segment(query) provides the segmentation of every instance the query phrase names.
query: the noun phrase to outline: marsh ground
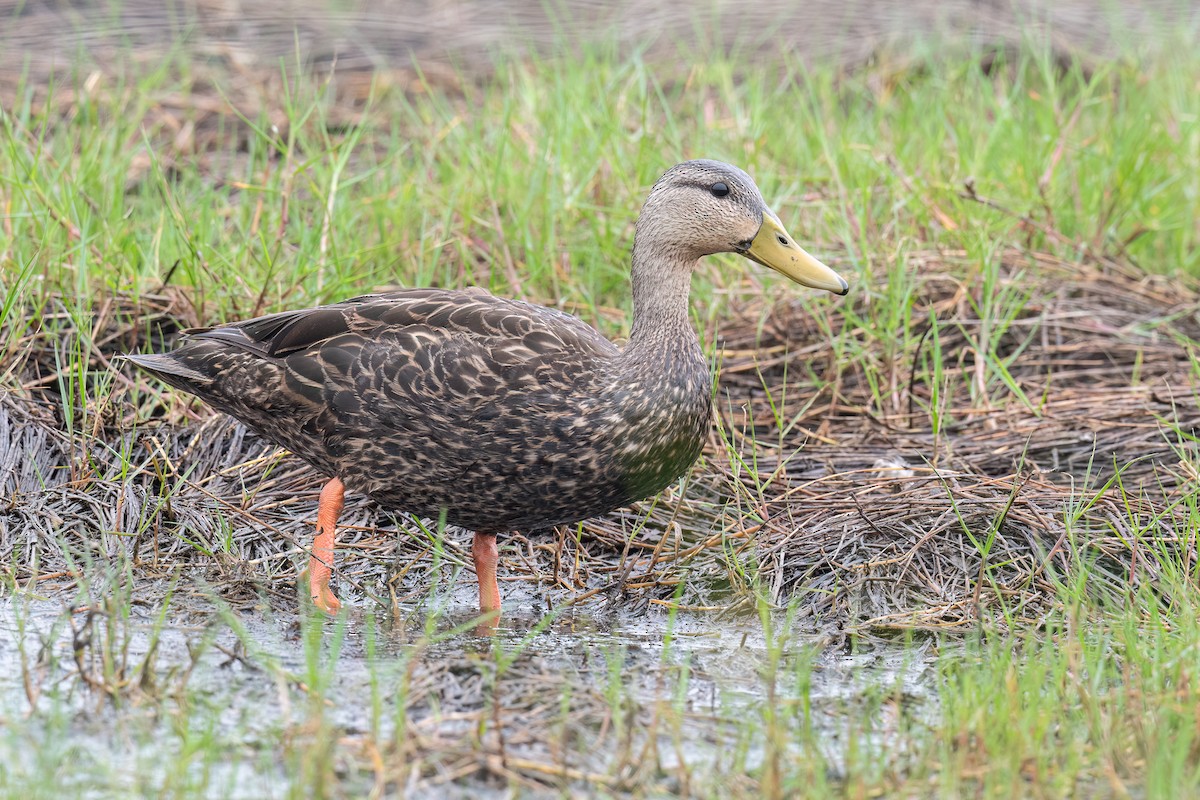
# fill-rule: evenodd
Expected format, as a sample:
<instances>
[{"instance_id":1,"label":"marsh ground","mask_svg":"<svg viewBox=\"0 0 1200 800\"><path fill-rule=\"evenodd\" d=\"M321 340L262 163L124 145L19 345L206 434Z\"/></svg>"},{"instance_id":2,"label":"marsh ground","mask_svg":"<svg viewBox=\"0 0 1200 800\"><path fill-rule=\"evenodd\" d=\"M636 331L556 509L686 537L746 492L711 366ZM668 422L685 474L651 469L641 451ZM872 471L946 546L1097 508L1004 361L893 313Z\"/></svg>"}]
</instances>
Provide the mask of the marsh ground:
<instances>
[{"instance_id":1,"label":"marsh ground","mask_svg":"<svg viewBox=\"0 0 1200 800\"><path fill-rule=\"evenodd\" d=\"M164 21L136 3L104 8L24 4L7 12L0 80L3 130L0 152L0 469L3 596L0 600L0 790L28 796L669 796L1187 796L1199 784L1196 385L1200 82L1193 9L1180 5L1123 6L1120 19L965 5L934 38L911 16L898 36L883 14L837 28L855 9L830 9L831 50L746 18L749 39L697 54L725 7L650 43L618 25L586 27L588 4L560 26L524 21L525 40L463 23L460 43L398 66L386 48L363 60L373 16L291 25L197 4ZM521 532L501 551L508 613L495 636L476 635L463 535L351 501L337 581L353 609L338 622L313 617L296 596L320 479L265 441L119 365L119 352L167 347L184 327L334 299L385 285L476 285L565 307L617 338L628 329L625 267L634 216L647 187L671 162L704 154L745 165L794 234L855 283L845 300L803 294L734 259L713 259L696 279L694 320L719 371L716 420L702 463L663 497L567 530ZM487 6L443 4L427 13L422 41L443 47L446 27ZM358 49L330 58L346 19Z\"/></svg>"}]
</instances>

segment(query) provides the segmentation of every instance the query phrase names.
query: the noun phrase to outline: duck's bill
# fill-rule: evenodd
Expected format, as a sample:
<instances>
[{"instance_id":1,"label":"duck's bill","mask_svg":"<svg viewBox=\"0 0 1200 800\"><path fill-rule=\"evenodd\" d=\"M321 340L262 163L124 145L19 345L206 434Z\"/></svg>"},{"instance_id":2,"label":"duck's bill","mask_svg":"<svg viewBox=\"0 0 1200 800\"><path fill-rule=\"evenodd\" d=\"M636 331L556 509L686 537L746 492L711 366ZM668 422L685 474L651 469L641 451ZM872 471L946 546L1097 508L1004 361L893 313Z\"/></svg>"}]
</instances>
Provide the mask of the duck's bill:
<instances>
[{"instance_id":1,"label":"duck's bill","mask_svg":"<svg viewBox=\"0 0 1200 800\"><path fill-rule=\"evenodd\" d=\"M849 286L846 280L800 247L772 215L766 214L760 229L743 255L784 275L796 283L812 288L825 290L841 295L848 294Z\"/></svg>"}]
</instances>

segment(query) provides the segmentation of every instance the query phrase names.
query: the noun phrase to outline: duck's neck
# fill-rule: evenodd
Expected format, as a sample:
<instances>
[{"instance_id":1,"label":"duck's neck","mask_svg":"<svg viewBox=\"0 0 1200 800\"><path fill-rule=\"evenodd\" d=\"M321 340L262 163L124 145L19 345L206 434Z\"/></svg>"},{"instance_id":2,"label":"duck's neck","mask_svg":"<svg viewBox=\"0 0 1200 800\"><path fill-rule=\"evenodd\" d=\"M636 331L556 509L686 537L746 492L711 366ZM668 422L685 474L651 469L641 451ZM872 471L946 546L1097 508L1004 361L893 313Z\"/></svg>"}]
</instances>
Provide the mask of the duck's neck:
<instances>
[{"instance_id":1,"label":"duck's neck","mask_svg":"<svg viewBox=\"0 0 1200 800\"><path fill-rule=\"evenodd\" d=\"M676 360L682 352L702 358L698 339L689 319L689 291L696 259L646 246L635 238L631 279L634 315L631 333L624 352L626 360L653 363Z\"/></svg>"}]
</instances>

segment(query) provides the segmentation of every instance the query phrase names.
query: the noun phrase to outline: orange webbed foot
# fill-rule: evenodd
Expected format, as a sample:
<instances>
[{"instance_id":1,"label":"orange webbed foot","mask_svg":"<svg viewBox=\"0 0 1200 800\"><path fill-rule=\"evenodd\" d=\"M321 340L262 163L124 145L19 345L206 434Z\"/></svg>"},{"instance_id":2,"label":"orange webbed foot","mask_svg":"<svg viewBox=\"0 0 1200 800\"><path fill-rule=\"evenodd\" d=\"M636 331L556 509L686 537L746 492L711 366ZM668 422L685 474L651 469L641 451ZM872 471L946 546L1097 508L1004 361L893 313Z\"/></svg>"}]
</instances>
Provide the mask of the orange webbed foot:
<instances>
[{"instance_id":1,"label":"orange webbed foot","mask_svg":"<svg viewBox=\"0 0 1200 800\"><path fill-rule=\"evenodd\" d=\"M310 586L311 598L315 607L329 616L336 617L341 609L341 602L329 587L327 585L315 588Z\"/></svg>"}]
</instances>

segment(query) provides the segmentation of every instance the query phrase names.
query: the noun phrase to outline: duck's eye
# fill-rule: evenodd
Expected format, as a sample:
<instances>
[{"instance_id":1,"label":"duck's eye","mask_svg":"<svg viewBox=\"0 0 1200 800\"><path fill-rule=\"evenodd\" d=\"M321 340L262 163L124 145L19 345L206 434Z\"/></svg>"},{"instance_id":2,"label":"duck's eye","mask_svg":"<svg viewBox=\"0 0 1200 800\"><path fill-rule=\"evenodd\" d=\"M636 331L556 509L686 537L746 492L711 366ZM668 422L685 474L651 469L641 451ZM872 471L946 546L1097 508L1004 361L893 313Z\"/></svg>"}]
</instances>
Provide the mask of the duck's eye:
<instances>
[{"instance_id":1,"label":"duck's eye","mask_svg":"<svg viewBox=\"0 0 1200 800\"><path fill-rule=\"evenodd\" d=\"M723 182L716 182L710 188L710 190L715 197L722 198L726 196L731 192L727 184Z\"/></svg>"}]
</instances>

